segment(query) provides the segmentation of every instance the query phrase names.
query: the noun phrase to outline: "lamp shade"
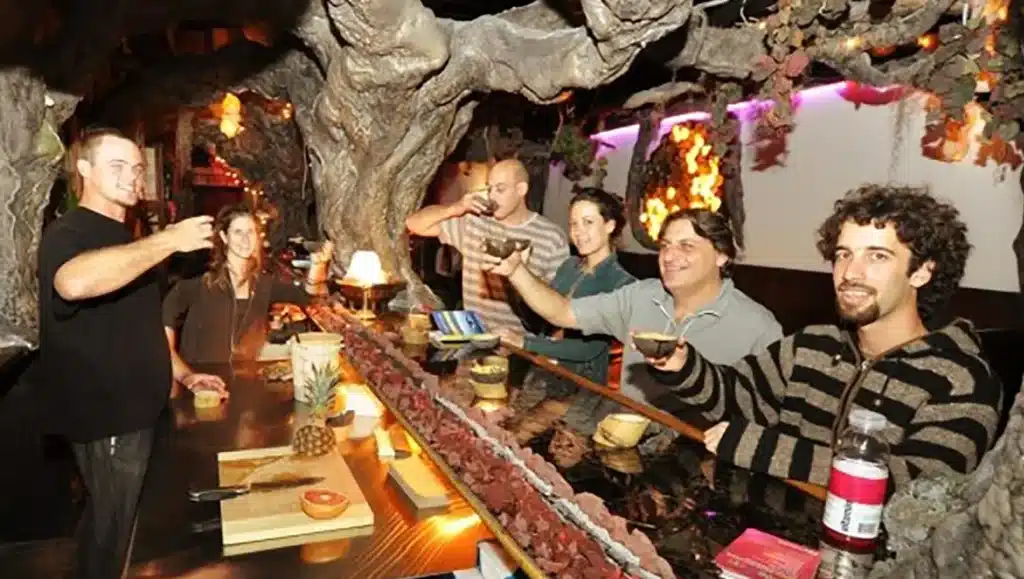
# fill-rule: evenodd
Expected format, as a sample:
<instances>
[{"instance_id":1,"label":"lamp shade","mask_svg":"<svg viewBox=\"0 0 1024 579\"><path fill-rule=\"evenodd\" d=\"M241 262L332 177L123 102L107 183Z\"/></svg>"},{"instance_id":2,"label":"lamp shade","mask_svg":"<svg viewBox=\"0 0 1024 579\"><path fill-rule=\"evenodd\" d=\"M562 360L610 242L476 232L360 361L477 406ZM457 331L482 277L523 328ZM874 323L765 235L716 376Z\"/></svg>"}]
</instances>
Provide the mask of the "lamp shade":
<instances>
[{"instance_id":1,"label":"lamp shade","mask_svg":"<svg viewBox=\"0 0 1024 579\"><path fill-rule=\"evenodd\" d=\"M353 253L348 269L346 271L345 279L359 285L363 285L367 286L387 284L387 277L383 271L379 257L374 251L368 250L359 250Z\"/></svg>"}]
</instances>

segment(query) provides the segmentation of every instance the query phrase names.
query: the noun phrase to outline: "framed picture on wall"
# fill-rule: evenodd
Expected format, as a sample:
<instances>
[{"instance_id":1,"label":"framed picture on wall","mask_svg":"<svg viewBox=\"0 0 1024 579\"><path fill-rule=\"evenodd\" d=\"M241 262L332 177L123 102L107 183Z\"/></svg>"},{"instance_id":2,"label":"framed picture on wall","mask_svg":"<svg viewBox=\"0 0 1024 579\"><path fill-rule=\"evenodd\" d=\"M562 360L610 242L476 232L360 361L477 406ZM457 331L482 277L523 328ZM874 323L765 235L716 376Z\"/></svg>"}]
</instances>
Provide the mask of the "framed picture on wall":
<instances>
[{"instance_id":1,"label":"framed picture on wall","mask_svg":"<svg viewBox=\"0 0 1024 579\"><path fill-rule=\"evenodd\" d=\"M143 151L145 162L145 191L144 189L142 200L147 201L162 201L164 197L163 166L163 158L161 145L150 147L145 147Z\"/></svg>"}]
</instances>

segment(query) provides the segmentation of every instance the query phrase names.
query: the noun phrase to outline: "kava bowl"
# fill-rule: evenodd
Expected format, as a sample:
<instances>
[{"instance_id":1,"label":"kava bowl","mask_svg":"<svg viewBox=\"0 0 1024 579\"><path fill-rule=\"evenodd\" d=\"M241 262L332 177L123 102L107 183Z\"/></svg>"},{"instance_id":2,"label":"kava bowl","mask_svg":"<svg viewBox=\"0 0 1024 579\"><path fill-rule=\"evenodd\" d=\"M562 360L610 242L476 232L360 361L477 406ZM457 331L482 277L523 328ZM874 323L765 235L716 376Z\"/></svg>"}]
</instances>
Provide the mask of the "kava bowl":
<instances>
[{"instance_id":1,"label":"kava bowl","mask_svg":"<svg viewBox=\"0 0 1024 579\"><path fill-rule=\"evenodd\" d=\"M678 338L671 335L653 332L640 332L633 335L633 341L638 350L647 357L652 358L662 358L671 354L674 350L678 342Z\"/></svg>"}]
</instances>

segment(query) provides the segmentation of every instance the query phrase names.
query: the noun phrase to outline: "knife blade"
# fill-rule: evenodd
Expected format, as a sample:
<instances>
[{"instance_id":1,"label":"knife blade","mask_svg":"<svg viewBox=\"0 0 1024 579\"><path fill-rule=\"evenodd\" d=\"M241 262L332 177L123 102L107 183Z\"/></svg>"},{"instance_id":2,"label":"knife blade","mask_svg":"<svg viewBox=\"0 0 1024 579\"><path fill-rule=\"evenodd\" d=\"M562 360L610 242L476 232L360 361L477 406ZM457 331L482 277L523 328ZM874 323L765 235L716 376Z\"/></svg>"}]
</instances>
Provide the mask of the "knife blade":
<instances>
[{"instance_id":1,"label":"knife blade","mask_svg":"<svg viewBox=\"0 0 1024 579\"><path fill-rule=\"evenodd\" d=\"M189 499L194 502L220 501L238 497L253 492L267 492L284 489L294 488L311 485L323 481L325 477L301 477L303 478L269 482L257 482L244 485L238 485L196 490L189 490Z\"/></svg>"}]
</instances>

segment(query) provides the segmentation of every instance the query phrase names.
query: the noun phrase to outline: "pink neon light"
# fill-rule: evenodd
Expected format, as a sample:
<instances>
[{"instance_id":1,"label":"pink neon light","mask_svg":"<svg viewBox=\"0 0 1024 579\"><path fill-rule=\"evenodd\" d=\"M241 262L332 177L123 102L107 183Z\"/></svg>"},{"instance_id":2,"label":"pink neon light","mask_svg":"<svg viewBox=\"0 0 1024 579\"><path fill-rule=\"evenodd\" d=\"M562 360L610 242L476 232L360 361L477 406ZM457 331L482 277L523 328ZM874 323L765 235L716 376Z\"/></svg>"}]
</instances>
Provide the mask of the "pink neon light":
<instances>
[{"instance_id":1,"label":"pink neon light","mask_svg":"<svg viewBox=\"0 0 1024 579\"><path fill-rule=\"evenodd\" d=\"M589 138L609 143L617 147L629 141L635 141L640 126L635 124L616 128L594 134ZM805 99L818 100L824 99L838 95L840 89L846 86L846 82L838 82L832 84L817 86L800 91L794 95L793 102L797 104ZM762 100L751 100L729 105L728 110L743 119L747 117L748 113L772 105L772 101ZM692 112L663 119L659 129L659 135L679 122L709 119L710 115L706 112Z\"/></svg>"}]
</instances>

